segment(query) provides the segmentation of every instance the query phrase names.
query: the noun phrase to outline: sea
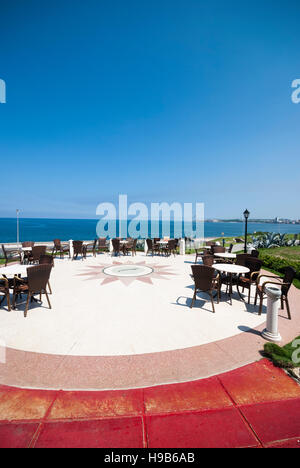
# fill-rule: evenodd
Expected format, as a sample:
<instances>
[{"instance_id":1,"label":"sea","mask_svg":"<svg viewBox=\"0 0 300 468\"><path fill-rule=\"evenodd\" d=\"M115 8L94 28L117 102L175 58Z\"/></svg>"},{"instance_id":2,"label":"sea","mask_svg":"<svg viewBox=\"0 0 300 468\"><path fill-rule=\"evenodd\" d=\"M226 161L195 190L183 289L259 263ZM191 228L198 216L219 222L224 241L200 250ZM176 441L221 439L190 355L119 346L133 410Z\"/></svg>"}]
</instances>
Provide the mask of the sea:
<instances>
[{"instance_id":1,"label":"sea","mask_svg":"<svg viewBox=\"0 0 300 468\"><path fill-rule=\"evenodd\" d=\"M20 242L28 241L39 242L49 242L57 238L66 241L71 239L76 240L91 240L97 237L96 230L97 224L99 220L85 219L61 219L27 218L21 218L19 221ZM243 222L204 222L204 238L228 236L226 237L234 236L238 237L243 235L245 227ZM270 232L296 234L300 234L300 224L280 224L248 222L248 233L263 232ZM0 243L15 243L17 240L17 222L15 218L0 218ZM170 222L170 238L174 237L174 221ZM159 237L162 237L162 226L160 222L160 233ZM149 222L149 237L151 237L150 226Z\"/></svg>"}]
</instances>

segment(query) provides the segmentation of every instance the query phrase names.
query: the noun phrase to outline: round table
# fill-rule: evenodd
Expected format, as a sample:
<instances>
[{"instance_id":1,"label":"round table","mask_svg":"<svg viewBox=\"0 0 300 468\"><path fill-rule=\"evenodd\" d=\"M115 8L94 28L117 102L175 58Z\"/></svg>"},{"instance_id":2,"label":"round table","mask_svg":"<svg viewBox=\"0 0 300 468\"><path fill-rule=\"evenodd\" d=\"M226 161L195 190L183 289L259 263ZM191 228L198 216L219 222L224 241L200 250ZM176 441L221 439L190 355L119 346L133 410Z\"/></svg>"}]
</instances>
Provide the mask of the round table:
<instances>
[{"instance_id":1,"label":"round table","mask_svg":"<svg viewBox=\"0 0 300 468\"><path fill-rule=\"evenodd\" d=\"M19 275L22 277L27 277L27 269L32 267L26 265L15 264L9 266L0 268L0 276L6 275L5 276L8 278L12 278L17 275Z\"/></svg>"},{"instance_id":2,"label":"round table","mask_svg":"<svg viewBox=\"0 0 300 468\"><path fill-rule=\"evenodd\" d=\"M229 277L229 290L228 294L231 302L232 304L232 298L231 300L232 292L232 278L233 274L235 274L239 276L241 274L245 274L250 272L250 270L248 267L227 263L223 263L225 264L216 264L212 266L218 271L226 273Z\"/></svg>"},{"instance_id":3,"label":"round table","mask_svg":"<svg viewBox=\"0 0 300 468\"><path fill-rule=\"evenodd\" d=\"M232 253L225 252L223 253L215 253L214 256L226 259L234 259L236 258L236 254Z\"/></svg>"}]
</instances>

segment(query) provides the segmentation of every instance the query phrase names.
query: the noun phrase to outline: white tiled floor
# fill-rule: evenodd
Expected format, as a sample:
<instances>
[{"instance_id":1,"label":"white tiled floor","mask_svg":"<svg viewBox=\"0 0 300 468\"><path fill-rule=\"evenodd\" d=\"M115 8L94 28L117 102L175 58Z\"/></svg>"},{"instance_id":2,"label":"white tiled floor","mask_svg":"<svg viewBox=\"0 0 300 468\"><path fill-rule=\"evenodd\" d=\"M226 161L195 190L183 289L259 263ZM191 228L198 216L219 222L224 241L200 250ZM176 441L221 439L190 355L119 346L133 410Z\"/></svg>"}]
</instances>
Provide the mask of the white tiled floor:
<instances>
[{"instance_id":1,"label":"white tiled floor","mask_svg":"<svg viewBox=\"0 0 300 468\"><path fill-rule=\"evenodd\" d=\"M50 298L53 310L48 310L46 300L41 306L34 304L30 310L26 319L23 316L24 305L20 304L17 310L9 312L1 307L0 312L0 338L10 348L41 353L95 356L107 356L139 354L187 348L223 339L240 333L247 328L254 328L265 321L265 315L258 317L256 309L243 303L235 294L232 307L223 293L221 304L216 305L216 314L212 314L211 303L198 299L193 310L189 307L193 292L193 282L190 276L194 256L164 258L147 256L142 253L134 257L113 258L105 253L94 258L90 257L85 261L56 260L51 279L53 294ZM155 277L149 276L153 284L142 282L137 280L127 285L119 280L101 285L106 277L102 272L104 266L112 265L114 261L139 263L145 261L156 273ZM99 273L99 277L80 276L92 270L92 266L93 272ZM173 273L160 278L161 270Z\"/></svg>"}]
</instances>

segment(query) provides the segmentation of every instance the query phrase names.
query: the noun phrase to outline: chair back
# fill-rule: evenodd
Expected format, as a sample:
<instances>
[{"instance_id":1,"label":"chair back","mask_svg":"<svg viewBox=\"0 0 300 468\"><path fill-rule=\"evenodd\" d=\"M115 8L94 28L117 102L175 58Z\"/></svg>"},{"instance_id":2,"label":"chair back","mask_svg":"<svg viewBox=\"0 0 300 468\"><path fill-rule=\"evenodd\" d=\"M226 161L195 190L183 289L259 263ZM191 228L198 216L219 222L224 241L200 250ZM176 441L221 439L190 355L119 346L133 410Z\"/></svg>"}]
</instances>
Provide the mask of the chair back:
<instances>
[{"instance_id":1,"label":"chair back","mask_svg":"<svg viewBox=\"0 0 300 468\"><path fill-rule=\"evenodd\" d=\"M56 248L60 249L61 247L61 240L59 239L54 239L53 241L55 248Z\"/></svg>"},{"instance_id":2,"label":"chair back","mask_svg":"<svg viewBox=\"0 0 300 468\"><path fill-rule=\"evenodd\" d=\"M22 243L22 247L27 248L34 247L35 243L30 241L27 241Z\"/></svg>"},{"instance_id":3,"label":"chair back","mask_svg":"<svg viewBox=\"0 0 300 468\"><path fill-rule=\"evenodd\" d=\"M112 238L112 243L113 249L115 252L119 252L120 250L120 239L118 238L114 238L113 240Z\"/></svg>"},{"instance_id":4,"label":"chair back","mask_svg":"<svg viewBox=\"0 0 300 468\"><path fill-rule=\"evenodd\" d=\"M214 265L214 260L215 260L213 255L207 255L207 254L202 256L203 265L207 266L212 267L213 263Z\"/></svg>"},{"instance_id":5,"label":"chair back","mask_svg":"<svg viewBox=\"0 0 300 468\"><path fill-rule=\"evenodd\" d=\"M134 239L133 240L132 247L135 251L137 244L137 238L136 238Z\"/></svg>"},{"instance_id":6,"label":"chair back","mask_svg":"<svg viewBox=\"0 0 300 468\"><path fill-rule=\"evenodd\" d=\"M78 241L73 241L74 256L75 255L82 254L83 252L83 241L80 241L76 240Z\"/></svg>"},{"instance_id":7,"label":"chair back","mask_svg":"<svg viewBox=\"0 0 300 468\"><path fill-rule=\"evenodd\" d=\"M251 255L246 253L246 254L244 253L242 254L237 254L236 259L236 260L235 264L241 266L246 266L245 263L247 258L248 260L249 256L251 259Z\"/></svg>"},{"instance_id":8,"label":"chair back","mask_svg":"<svg viewBox=\"0 0 300 468\"><path fill-rule=\"evenodd\" d=\"M216 253L225 253L226 251L226 249L225 248L221 246L214 245L211 247L211 251L213 255Z\"/></svg>"},{"instance_id":9,"label":"chair back","mask_svg":"<svg viewBox=\"0 0 300 468\"><path fill-rule=\"evenodd\" d=\"M259 275L263 262L257 258L249 256L249 257L245 259L245 265L248 269L249 267L250 272L245 275L246 277L250 278L251 276L254 272L258 272L258 274L252 276L252 280L255 281Z\"/></svg>"},{"instance_id":10,"label":"chair back","mask_svg":"<svg viewBox=\"0 0 300 468\"><path fill-rule=\"evenodd\" d=\"M41 256L46 254L46 246L35 246L33 247L32 248L32 253L31 258L33 261L37 261L39 262Z\"/></svg>"},{"instance_id":11,"label":"chair back","mask_svg":"<svg viewBox=\"0 0 300 468\"><path fill-rule=\"evenodd\" d=\"M282 294L285 296L287 296L289 290L296 276L296 272L295 269L289 266L285 268L285 271L283 281L284 283L288 283L288 285L283 285L282 288Z\"/></svg>"},{"instance_id":12,"label":"chair back","mask_svg":"<svg viewBox=\"0 0 300 468\"><path fill-rule=\"evenodd\" d=\"M39 264L42 265L46 265L44 264L54 266L54 260L52 256L48 255L41 255L39 260Z\"/></svg>"},{"instance_id":13,"label":"chair back","mask_svg":"<svg viewBox=\"0 0 300 468\"><path fill-rule=\"evenodd\" d=\"M153 243L152 239L149 238L146 240L147 244L148 250L152 250L153 248Z\"/></svg>"},{"instance_id":14,"label":"chair back","mask_svg":"<svg viewBox=\"0 0 300 468\"><path fill-rule=\"evenodd\" d=\"M103 248L106 247L106 238L99 238L98 241L98 246L99 248Z\"/></svg>"},{"instance_id":15,"label":"chair back","mask_svg":"<svg viewBox=\"0 0 300 468\"><path fill-rule=\"evenodd\" d=\"M211 267L204 265L193 265L191 266L192 270L195 284L195 288L204 291L208 291L212 289L215 269Z\"/></svg>"},{"instance_id":16,"label":"chair back","mask_svg":"<svg viewBox=\"0 0 300 468\"><path fill-rule=\"evenodd\" d=\"M259 251L257 250L252 250L251 252L251 256L255 258L258 258L259 256Z\"/></svg>"},{"instance_id":17,"label":"chair back","mask_svg":"<svg viewBox=\"0 0 300 468\"><path fill-rule=\"evenodd\" d=\"M39 292L46 289L47 284L49 280L52 267L53 266L44 264L45 265L39 265L31 267L27 269L28 285L30 291L33 292Z\"/></svg>"},{"instance_id":18,"label":"chair back","mask_svg":"<svg viewBox=\"0 0 300 468\"><path fill-rule=\"evenodd\" d=\"M172 240L168 240L168 249L171 250L175 250L176 246L176 242L175 239L170 239Z\"/></svg>"},{"instance_id":19,"label":"chair back","mask_svg":"<svg viewBox=\"0 0 300 468\"><path fill-rule=\"evenodd\" d=\"M228 250L228 253L231 253L233 248L233 244L231 243Z\"/></svg>"}]
</instances>

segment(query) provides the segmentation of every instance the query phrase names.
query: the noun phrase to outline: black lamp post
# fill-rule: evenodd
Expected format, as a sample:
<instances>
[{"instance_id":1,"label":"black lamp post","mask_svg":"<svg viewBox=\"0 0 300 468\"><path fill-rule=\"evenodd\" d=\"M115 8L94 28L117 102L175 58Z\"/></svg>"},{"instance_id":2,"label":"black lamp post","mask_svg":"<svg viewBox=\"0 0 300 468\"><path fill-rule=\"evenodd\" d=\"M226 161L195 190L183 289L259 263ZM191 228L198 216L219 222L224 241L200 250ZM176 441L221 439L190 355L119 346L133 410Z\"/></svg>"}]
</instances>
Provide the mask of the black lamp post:
<instances>
[{"instance_id":1,"label":"black lamp post","mask_svg":"<svg viewBox=\"0 0 300 468\"><path fill-rule=\"evenodd\" d=\"M245 219L245 238L244 249L244 253L247 253L247 230L248 220L250 213L247 209L246 209L243 214Z\"/></svg>"}]
</instances>

